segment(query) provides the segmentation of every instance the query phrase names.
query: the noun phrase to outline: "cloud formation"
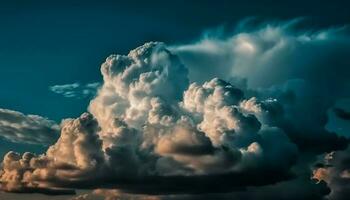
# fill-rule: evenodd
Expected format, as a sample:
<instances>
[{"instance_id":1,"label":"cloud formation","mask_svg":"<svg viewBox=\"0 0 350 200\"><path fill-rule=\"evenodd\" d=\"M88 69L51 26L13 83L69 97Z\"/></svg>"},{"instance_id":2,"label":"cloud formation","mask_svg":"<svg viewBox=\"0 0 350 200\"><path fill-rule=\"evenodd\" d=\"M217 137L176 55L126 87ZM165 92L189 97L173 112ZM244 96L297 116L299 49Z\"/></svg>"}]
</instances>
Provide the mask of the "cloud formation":
<instances>
[{"instance_id":1,"label":"cloud formation","mask_svg":"<svg viewBox=\"0 0 350 200\"><path fill-rule=\"evenodd\" d=\"M347 65L349 61L341 50L350 50L350 38L334 29L316 32L300 32L293 29L293 23L262 26L253 30L239 32L227 38L206 38L194 44L168 46L159 42L149 42L131 51L126 55L110 55L101 66L103 83L95 98L90 101L88 112L75 119L67 119L62 122L60 138L42 155L9 153L5 156L0 177L1 190L12 192L61 188L118 188L119 190L98 190L94 192L108 196L112 194L117 198L124 193L163 195L164 199L190 198L199 193L216 193L216 198L275 199L291 189L299 191L300 199L323 199L329 192L326 182L332 191L336 189L329 181L317 183L310 179L312 175L312 166L317 157L327 152L345 150L349 140L325 129L329 109L341 98L347 98L349 85ZM68 87L71 91L81 86L73 84ZM342 73L336 80L334 71ZM335 59L338 65L329 66ZM65 86L59 90L64 94Z\"/></svg>"},{"instance_id":2,"label":"cloud formation","mask_svg":"<svg viewBox=\"0 0 350 200\"><path fill-rule=\"evenodd\" d=\"M350 63L347 57L350 46L350 41L346 27L321 30L299 30L298 25L303 22L298 19L285 23L278 22L266 24L256 24L254 20L248 20L241 24L234 34L227 36L223 36L216 34L208 34L198 41L190 44L174 45L168 48L177 55L189 69L189 77L191 81L202 83L209 79L216 77L226 80L244 90L251 97L276 99L280 102L282 109L274 111L284 111L283 119L279 121L277 126L282 126L291 139L300 147L319 152L328 151L336 146L344 147L343 142L324 130L327 120L327 112L340 98L348 98L350 94L350 71L348 67ZM308 132L309 138L304 137L304 132Z\"/></svg>"},{"instance_id":3,"label":"cloud formation","mask_svg":"<svg viewBox=\"0 0 350 200\"><path fill-rule=\"evenodd\" d=\"M0 177L1 189L6 191L17 192L24 190L41 190L46 188L50 189L54 182L64 182L84 180L88 180L95 177L96 173L91 173L99 170L98 165L102 160L101 143L96 134L97 124L92 118L91 115L86 113L77 119L68 119L62 122L62 126L61 135L56 144L49 147L46 154L37 156L28 152L21 155L12 151L6 154L3 161L3 170Z\"/></svg>"},{"instance_id":4,"label":"cloud formation","mask_svg":"<svg viewBox=\"0 0 350 200\"><path fill-rule=\"evenodd\" d=\"M5 109L0 109L0 136L12 142L34 144L38 144L46 146L50 145L54 143L58 137L59 130L59 126L55 122L43 117L36 115L26 115L22 113L16 111Z\"/></svg>"},{"instance_id":5,"label":"cloud formation","mask_svg":"<svg viewBox=\"0 0 350 200\"><path fill-rule=\"evenodd\" d=\"M65 120L61 125L61 135L57 142L47 150L45 155L38 156L28 153L21 156L11 151L4 158L3 175L1 176L2 188L8 191L16 191L27 188L63 187L70 184L76 185L87 180L103 180L109 178L116 183L121 179L137 180L140 176L151 182L158 179L167 180L167 176L179 177L169 181L169 191L179 182L196 182L202 179L223 179L222 174L244 180L243 175L262 173L261 177L270 176L273 170L275 174L270 180L256 179L251 176L244 181L243 185L257 185L270 183L285 178L296 157L297 149L284 132L277 127L272 127L257 118L268 118L268 107L259 109L250 109L264 103L255 99L252 105L246 104L243 91L220 79L214 79L201 85L194 83L188 87L187 70L177 57L167 50L163 43L148 43L130 52L128 56L110 56L102 66L101 71L104 77L104 83L97 97L91 101L89 109L92 114L85 113L80 118ZM226 190L238 186L238 181L231 184ZM12 174L16 174L17 179L12 179ZM15 163L29 163L24 165ZM280 145L270 145L275 143Z\"/></svg>"},{"instance_id":6,"label":"cloud formation","mask_svg":"<svg viewBox=\"0 0 350 200\"><path fill-rule=\"evenodd\" d=\"M88 83L84 85L83 85L79 83L66 84L60 85L54 85L49 87L49 90L55 93L63 96L67 98L76 98L80 99L81 98L92 97L96 94L99 87L100 87L100 83L98 82L94 82L92 83Z\"/></svg>"},{"instance_id":7,"label":"cloud formation","mask_svg":"<svg viewBox=\"0 0 350 200\"><path fill-rule=\"evenodd\" d=\"M325 181L329 186L332 189L329 195L329 199L343 200L348 199L350 192L350 165L349 161L350 157L350 148L345 149L347 150L341 151L337 151L326 154L324 156L320 161L320 162L316 164L313 173L313 178L319 181Z\"/></svg>"}]
</instances>

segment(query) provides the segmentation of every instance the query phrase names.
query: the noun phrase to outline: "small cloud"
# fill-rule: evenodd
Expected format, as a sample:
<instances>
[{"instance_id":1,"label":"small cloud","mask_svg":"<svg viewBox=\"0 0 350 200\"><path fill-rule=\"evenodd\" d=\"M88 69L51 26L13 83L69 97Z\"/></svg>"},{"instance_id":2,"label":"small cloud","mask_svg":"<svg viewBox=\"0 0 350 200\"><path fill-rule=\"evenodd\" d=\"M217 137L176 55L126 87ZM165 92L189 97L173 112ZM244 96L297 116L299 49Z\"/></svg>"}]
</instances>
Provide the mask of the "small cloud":
<instances>
[{"instance_id":1,"label":"small cloud","mask_svg":"<svg viewBox=\"0 0 350 200\"><path fill-rule=\"evenodd\" d=\"M94 96L96 93L101 84L98 82L94 82L92 83L88 83L84 85L83 85L79 83L66 84L60 85L54 85L49 87L49 90L55 93L63 96L67 98L78 98L78 99L90 97Z\"/></svg>"}]
</instances>

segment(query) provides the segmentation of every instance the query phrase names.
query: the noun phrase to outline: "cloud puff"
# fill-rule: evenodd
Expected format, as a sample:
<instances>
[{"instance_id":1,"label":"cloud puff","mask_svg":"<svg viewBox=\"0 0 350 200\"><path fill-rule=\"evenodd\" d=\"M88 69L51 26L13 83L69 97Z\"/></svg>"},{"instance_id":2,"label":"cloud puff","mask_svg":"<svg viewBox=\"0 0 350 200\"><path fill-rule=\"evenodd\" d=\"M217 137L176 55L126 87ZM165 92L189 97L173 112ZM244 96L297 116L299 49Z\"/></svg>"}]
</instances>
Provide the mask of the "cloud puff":
<instances>
[{"instance_id":1,"label":"cloud puff","mask_svg":"<svg viewBox=\"0 0 350 200\"><path fill-rule=\"evenodd\" d=\"M348 81L346 68L347 60L339 49L349 49L347 38L335 37L333 31L321 31L317 33L298 32L290 28L290 24L261 27L257 30L239 33L227 38L209 38L198 43L171 47L159 42L147 43L131 51L126 55L110 55L100 68L104 81L95 98L91 100L88 111L76 119L65 119L61 125L61 134L57 142L48 149L46 154L37 156L29 153L22 155L10 151L5 157L0 177L1 190L12 192L48 188L118 188L121 192L166 195L173 194L192 195L196 193L233 193L231 197L254 198L253 194L275 199L283 194L279 193L295 187L300 193L300 198L322 199L329 191L325 183L316 184L310 180L312 164L318 155L331 151L345 149L349 140L326 130L327 113L337 100L347 94ZM336 70L344 73L328 85L324 80L333 80L332 68L325 64L336 58L340 59ZM251 194L242 191L253 187ZM321 60L313 61L320 55L324 55ZM304 185L309 191L296 187ZM116 192L100 190L104 194Z\"/></svg>"},{"instance_id":2,"label":"cloud puff","mask_svg":"<svg viewBox=\"0 0 350 200\"><path fill-rule=\"evenodd\" d=\"M98 82L94 82L92 83L88 83L84 85L79 84L81 83L77 83L58 85L54 85L49 87L49 90L57 94L63 95L64 97L71 98L83 98L90 97L94 96L97 92L98 88L100 87L100 83Z\"/></svg>"},{"instance_id":3,"label":"cloud puff","mask_svg":"<svg viewBox=\"0 0 350 200\"><path fill-rule=\"evenodd\" d=\"M59 127L55 122L42 117L37 115L26 115L22 113L16 111L5 109L0 109L0 136L12 142L21 143L38 144L42 145L47 146L55 142L58 137Z\"/></svg>"},{"instance_id":4,"label":"cloud puff","mask_svg":"<svg viewBox=\"0 0 350 200\"><path fill-rule=\"evenodd\" d=\"M180 61L177 56L173 55L162 43L146 43L146 44L131 51L127 56L119 55L112 55L107 58L105 63L101 66L101 72L103 76L104 82L103 86L97 97L91 101L89 109L97 119L103 130L108 128L106 126L112 125L109 121L116 117L120 117L128 124L139 129L147 119L147 111L151 110L151 102L156 101L160 102L162 100L173 104L181 100L183 91L187 88L189 81L187 77L187 69Z\"/></svg>"},{"instance_id":5,"label":"cloud puff","mask_svg":"<svg viewBox=\"0 0 350 200\"><path fill-rule=\"evenodd\" d=\"M46 154L37 156L28 152L23 154L22 156L14 152L10 152L5 155L2 165L1 178L0 176L1 189L5 191L18 192L29 190L38 191L45 189L50 189L56 191L52 187L54 183L61 184L65 182L94 179L98 174L100 164L103 159L103 154L101 151L101 143L96 134L97 124L90 114L83 114L79 119L68 119L62 122L62 128L60 137L57 142L48 149Z\"/></svg>"}]
</instances>

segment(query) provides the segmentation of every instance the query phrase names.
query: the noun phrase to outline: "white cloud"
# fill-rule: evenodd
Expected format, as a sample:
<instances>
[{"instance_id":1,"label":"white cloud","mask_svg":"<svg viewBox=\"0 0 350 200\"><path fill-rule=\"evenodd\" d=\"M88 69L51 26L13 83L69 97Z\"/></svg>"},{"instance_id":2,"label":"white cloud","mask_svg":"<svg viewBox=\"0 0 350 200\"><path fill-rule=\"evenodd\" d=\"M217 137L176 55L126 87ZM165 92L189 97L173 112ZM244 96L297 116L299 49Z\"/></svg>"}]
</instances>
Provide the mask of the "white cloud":
<instances>
[{"instance_id":1,"label":"white cloud","mask_svg":"<svg viewBox=\"0 0 350 200\"><path fill-rule=\"evenodd\" d=\"M83 85L79 83L66 84L60 85L54 85L49 87L49 90L55 93L63 96L69 98L76 98L80 99L81 98L92 97L96 94L99 87L100 87L100 83L98 82L94 82L92 83L88 83L84 85Z\"/></svg>"}]
</instances>

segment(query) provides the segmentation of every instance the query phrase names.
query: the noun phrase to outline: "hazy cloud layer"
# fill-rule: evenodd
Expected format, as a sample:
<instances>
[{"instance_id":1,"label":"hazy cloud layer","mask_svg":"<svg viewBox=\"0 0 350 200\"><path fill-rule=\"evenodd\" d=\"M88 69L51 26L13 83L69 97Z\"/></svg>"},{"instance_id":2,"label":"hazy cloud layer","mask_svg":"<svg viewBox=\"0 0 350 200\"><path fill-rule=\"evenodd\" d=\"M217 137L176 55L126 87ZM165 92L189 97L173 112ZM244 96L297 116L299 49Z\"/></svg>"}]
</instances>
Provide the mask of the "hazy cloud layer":
<instances>
[{"instance_id":1,"label":"hazy cloud layer","mask_svg":"<svg viewBox=\"0 0 350 200\"><path fill-rule=\"evenodd\" d=\"M0 136L12 142L21 143L38 144L46 146L50 145L56 141L58 137L59 130L59 126L55 122L43 117L36 115L26 115L22 113L16 111L5 109L0 109Z\"/></svg>"},{"instance_id":2,"label":"hazy cloud layer","mask_svg":"<svg viewBox=\"0 0 350 200\"><path fill-rule=\"evenodd\" d=\"M0 176L1 190L12 192L51 190L59 188L102 188L93 193L108 198L133 198L135 194L144 194L134 198L153 198L160 199L211 198L197 194L210 193L214 199L281 199L298 194L300 199L322 199L331 192L330 199L342 199L334 193L338 185L325 178L317 177L321 182L311 180L312 173L329 169L322 165L313 166L316 159L327 152L338 151L347 155L348 138L329 131L325 128L329 111L339 99L349 97L349 62L345 53L350 51L350 37L339 29L315 31L302 31L295 28L295 22L262 25L255 29L242 28L229 37L207 37L194 44L168 46L158 42L147 43L131 51L126 55L110 55L101 66L103 83L95 98L91 100L88 111L76 119L65 119L61 125L61 134L57 142L43 155L9 153L5 156ZM68 86L60 87L57 91L73 90L82 86L73 84ZM90 198L88 194L76 199Z\"/></svg>"}]
</instances>

